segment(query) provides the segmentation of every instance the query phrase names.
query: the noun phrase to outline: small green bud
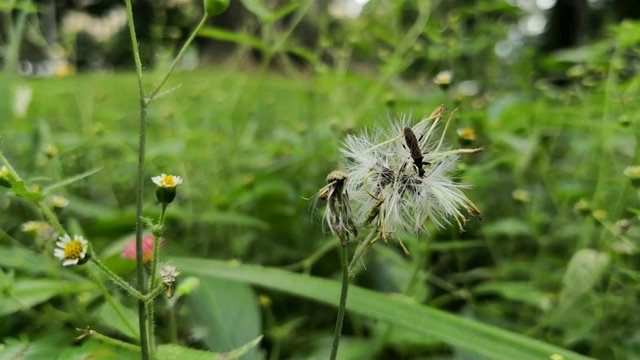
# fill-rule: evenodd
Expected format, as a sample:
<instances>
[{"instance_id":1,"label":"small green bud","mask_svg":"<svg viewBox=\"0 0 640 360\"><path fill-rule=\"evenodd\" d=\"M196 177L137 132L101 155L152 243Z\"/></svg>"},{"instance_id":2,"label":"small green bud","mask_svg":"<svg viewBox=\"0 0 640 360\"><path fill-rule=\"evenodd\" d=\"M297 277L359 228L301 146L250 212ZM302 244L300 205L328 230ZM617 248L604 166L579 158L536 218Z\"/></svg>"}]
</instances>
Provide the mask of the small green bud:
<instances>
[{"instance_id":1,"label":"small green bud","mask_svg":"<svg viewBox=\"0 0 640 360\"><path fill-rule=\"evenodd\" d=\"M151 227L151 232L154 236L159 238L163 236L164 234L164 226L159 224L156 224Z\"/></svg>"},{"instance_id":2,"label":"small green bud","mask_svg":"<svg viewBox=\"0 0 640 360\"><path fill-rule=\"evenodd\" d=\"M13 184L10 180L11 176L6 166L3 166L0 170L0 186L7 188L12 188Z\"/></svg>"},{"instance_id":3,"label":"small green bud","mask_svg":"<svg viewBox=\"0 0 640 360\"><path fill-rule=\"evenodd\" d=\"M204 6L206 15L209 17L221 14L227 10L230 4L230 0L204 0Z\"/></svg>"},{"instance_id":4,"label":"small green bud","mask_svg":"<svg viewBox=\"0 0 640 360\"><path fill-rule=\"evenodd\" d=\"M168 204L172 203L176 196L176 188L174 187L169 188L165 187L157 187L156 190L156 196L159 202L163 204Z\"/></svg>"}]
</instances>

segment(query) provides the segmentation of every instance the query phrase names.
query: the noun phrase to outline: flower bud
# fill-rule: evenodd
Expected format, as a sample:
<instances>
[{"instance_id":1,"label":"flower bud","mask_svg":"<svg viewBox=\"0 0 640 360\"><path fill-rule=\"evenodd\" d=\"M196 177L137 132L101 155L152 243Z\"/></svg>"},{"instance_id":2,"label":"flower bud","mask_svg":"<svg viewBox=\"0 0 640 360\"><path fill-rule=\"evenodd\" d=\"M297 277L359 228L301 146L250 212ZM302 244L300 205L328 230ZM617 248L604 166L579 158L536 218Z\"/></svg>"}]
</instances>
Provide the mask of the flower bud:
<instances>
[{"instance_id":1,"label":"flower bud","mask_svg":"<svg viewBox=\"0 0 640 360\"><path fill-rule=\"evenodd\" d=\"M230 4L230 0L204 0L204 6L205 12L208 17L218 15L226 11Z\"/></svg>"}]
</instances>

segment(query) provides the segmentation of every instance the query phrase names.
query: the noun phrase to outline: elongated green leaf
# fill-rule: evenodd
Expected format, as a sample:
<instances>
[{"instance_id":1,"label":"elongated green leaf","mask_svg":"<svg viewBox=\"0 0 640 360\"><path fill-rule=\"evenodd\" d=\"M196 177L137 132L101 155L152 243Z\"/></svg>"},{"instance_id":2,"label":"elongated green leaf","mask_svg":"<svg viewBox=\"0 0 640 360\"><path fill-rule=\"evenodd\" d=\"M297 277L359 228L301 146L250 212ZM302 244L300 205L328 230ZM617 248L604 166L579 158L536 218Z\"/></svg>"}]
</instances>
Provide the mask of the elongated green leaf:
<instances>
[{"instance_id":1,"label":"elongated green leaf","mask_svg":"<svg viewBox=\"0 0 640 360\"><path fill-rule=\"evenodd\" d=\"M196 360L211 360L215 359L226 360L237 359L257 346L262 339L261 335L242 346L227 353L220 354L187 348L172 344L162 345L158 346L156 357L160 360L185 359Z\"/></svg>"},{"instance_id":2,"label":"elongated green leaf","mask_svg":"<svg viewBox=\"0 0 640 360\"><path fill-rule=\"evenodd\" d=\"M78 283L59 280L42 279L34 280L29 279L14 282L8 290L9 296L0 297L0 315L7 315L22 310L28 309L57 295L75 293L94 290L94 286L90 282Z\"/></svg>"},{"instance_id":3,"label":"elongated green leaf","mask_svg":"<svg viewBox=\"0 0 640 360\"><path fill-rule=\"evenodd\" d=\"M263 0L241 0L241 2L247 10L255 15L263 21L273 16L273 12L265 6Z\"/></svg>"},{"instance_id":4,"label":"elongated green leaf","mask_svg":"<svg viewBox=\"0 0 640 360\"><path fill-rule=\"evenodd\" d=\"M263 19L267 23L271 23L287 15L299 7L300 4L297 2L293 2L289 4L284 6L276 11L272 13L270 17Z\"/></svg>"},{"instance_id":5,"label":"elongated green leaf","mask_svg":"<svg viewBox=\"0 0 640 360\"><path fill-rule=\"evenodd\" d=\"M68 178L48 186L44 189L43 194L47 195L55 191L68 185L78 181L94 174L101 170L103 168L95 168L85 172Z\"/></svg>"},{"instance_id":6,"label":"elongated green leaf","mask_svg":"<svg viewBox=\"0 0 640 360\"><path fill-rule=\"evenodd\" d=\"M228 41L240 44L245 45L251 46L263 51L265 51L269 48L260 40L247 34L241 33L232 32L227 30L222 29L213 27L205 27L198 32L198 36L206 37L218 40Z\"/></svg>"},{"instance_id":7,"label":"elongated green leaf","mask_svg":"<svg viewBox=\"0 0 640 360\"><path fill-rule=\"evenodd\" d=\"M347 305L349 311L403 327L427 338L436 339L465 350L495 360L530 360L549 359L551 355L558 354L567 359L585 360L590 358L541 341L432 308L412 303L403 297L380 293L353 286L350 289ZM312 299L321 302L334 305L338 304L340 284L334 281L259 266L191 258L174 258L174 263L183 271L204 276L211 276L244 282Z\"/></svg>"},{"instance_id":8,"label":"elongated green leaf","mask_svg":"<svg viewBox=\"0 0 640 360\"><path fill-rule=\"evenodd\" d=\"M194 322L208 330L202 339L207 345L209 350L220 352L230 351L260 335L261 323L258 304L254 293L249 285L232 281L216 278L206 278L200 280L200 286L190 295L186 299L194 318ZM258 357L256 351L251 358Z\"/></svg>"}]
</instances>

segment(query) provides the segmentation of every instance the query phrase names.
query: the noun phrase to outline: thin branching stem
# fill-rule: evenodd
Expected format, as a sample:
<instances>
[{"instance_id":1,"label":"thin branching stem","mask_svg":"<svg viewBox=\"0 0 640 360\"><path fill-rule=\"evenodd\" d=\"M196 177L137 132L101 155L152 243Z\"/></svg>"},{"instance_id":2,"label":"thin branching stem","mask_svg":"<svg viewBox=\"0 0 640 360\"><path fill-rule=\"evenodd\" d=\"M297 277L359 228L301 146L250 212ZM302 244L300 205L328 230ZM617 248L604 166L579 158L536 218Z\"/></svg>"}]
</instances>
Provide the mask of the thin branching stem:
<instances>
[{"instance_id":1,"label":"thin branching stem","mask_svg":"<svg viewBox=\"0 0 640 360\"><path fill-rule=\"evenodd\" d=\"M143 78L142 67L140 56L133 15L131 0L126 0L127 18L138 80L140 112L139 125L138 161L136 187L136 252L137 280L139 291L145 291L144 276L144 269L142 249L143 213L144 167L146 140L147 104L142 78ZM149 360L149 348L146 321L146 312L147 303L139 299L138 308L141 349L141 356L143 360Z\"/></svg>"},{"instance_id":2,"label":"thin branching stem","mask_svg":"<svg viewBox=\"0 0 640 360\"><path fill-rule=\"evenodd\" d=\"M146 100L146 104L148 104L157 98L159 92L179 63L186 51L189 46L193 41L200 30L205 24L208 18L208 17L205 13L200 22L194 30L179 52L169 69L163 78L158 84L151 92Z\"/></svg>"}]
</instances>

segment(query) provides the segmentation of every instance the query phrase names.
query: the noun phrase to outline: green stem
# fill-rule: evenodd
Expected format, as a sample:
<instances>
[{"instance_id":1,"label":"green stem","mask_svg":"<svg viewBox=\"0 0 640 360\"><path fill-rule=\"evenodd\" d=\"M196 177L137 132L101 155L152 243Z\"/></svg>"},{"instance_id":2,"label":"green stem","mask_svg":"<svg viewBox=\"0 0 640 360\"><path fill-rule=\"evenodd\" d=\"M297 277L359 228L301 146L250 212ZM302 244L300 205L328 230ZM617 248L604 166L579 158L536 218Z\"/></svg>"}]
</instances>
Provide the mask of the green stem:
<instances>
[{"instance_id":1,"label":"green stem","mask_svg":"<svg viewBox=\"0 0 640 360\"><path fill-rule=\"evenodd\" d=\"M143 301L146 299L147 295L143 294L132 286L127 283L126 281L116 274L102 263L101 261L94 257L93 250L90 259L96 266L106 273L109 278L117 285L126 291L132 296L136 297L138 300Z\"/></svg>"},{"instance_id":2,"label":"green stem","mask_svg":"<svg viewBox=\"0 0 640 360\"><path fill-rule=\"evenodd\" d=\"M161 284L160 284L151 291L145 296L144 301L148 303L153 301L157 296L165 290L165 286Z\"/></svg>"},{"instance_id":3,"label":"green stem","mask_svg":"<svg viewBox=\"0 0 640 360\"><path fill-rule=\"evenodd\" d=\"M374 237L378 233L374 230L369 233L366 239L360 241L354 253L354 255L348 267L349 273L353 277L355 273L355 268L357 264L370 249L371 245L370 242Z\"/></svg>"},{"instance_id":4,"label":"green stem","mask_svg":"<svg viewBox=\"0 0 640 360\"><path fill-rule=\"evenodd\" d=\"M52 210L47 206L41 202L34 202L34 203L41 211L47 219L51 225L55 228L59 235L63 235L67 233L66 232L59 221L58 218Z\"/></svg>"},{"instance_id":5,"label":"green stem","mask_svg":"<svg viewBox=\"0 0 640 360\"><path fill-rule=\"evenodd\" d=\"M89 275L94 281L100 291L106 300L115 312L122 322L132 334L135 334L135 330L133 326L129 321L129 320L121 310L121 308L108 292L108 291L95 272L88 265L86 268Z\"/></svg>"},{"instance_id":6,"label":"green stem","mask_svg":"<svg viewBox=\"0 0 640 360\"><path fill-rule=\"evenodd\" d=\"M140 117L139 122L139 135L138 158L136 189L136 252L137 280L139 291L145 291L143 258L142 249L143 211L144 169L146 139L147 105L145 99L145 93L142 80L143 76L137 38L136 35L131 0L126 0L127 18L138 80L139 94ZM141 346L141 354L143 360L149 360L149 347L146 321L146 303L139 299L138 306L139 323Z\"/></svg>"},{"instance_id":7,"label":"green stem","mask_svg":"<svg viewBox=\"0 0 640 360\"><path fill-rule=\"evenodd\" d=\"M0 162L2 162L7 169L9 173L15 180L19 182L23 180L19 177L19 176L15 170L11 165L7 158L3 155L1 151L0 152Z\"/></svg>"},{"instance_id":8,"label":"green stem","mask_svg":"<svg viewBox=\"0 0 640 360\"><path fill-rule=\"evenodd\" d=\"M89 330L88 332L92 337L96 339L116 346L122 348L134 351L136 352L140 351L140 347L115 339L112 338L101 334L93 330Z\"/></svg>"},{"instance_id":9,"label":"green stem","mask_svg":"<svg viewBox=\"0 0 640 360\"><path fill-rule=\"evenodd\" d=\"M155 341L154 332L154 328L153 301L152 299L146 302L147 304L146 308L147 312L147 323L149 338L149 351L151 359L155 359L154 352Z\"/></svg>"},{"instance_id":10,"label":"green stem","mask_svg":"<svg viewBox=\"0 0 640 360\"><path fill-rule=\"evenodd\" d=\"M165 301L168 312L167 322L168 329L168 333L170 337L170 343L174 344L178 344L178 340L176 320L176 315L174 307L169 300L165 296Z\"/></svg>"},{"instance_id":11,"label":"green stem","mask_svg":"<svg viewBox=\"0 0 640 360\"><path fill-rule=\"evenodd\" d=\"M149 288L149 291L154 288L157 277L157 269L159 253L159 242L160 236L153 234L154 239L151 269ZM162 203L161 206L161 213L159 221L159 225L163 227L164 223L166 213L166 209L168 204Z\"/></svg>"},{"instance_id":12,"label":"green stem","mask_svg":"<svg viewBox=\"0 0 640 360\"><path fill-rule=\"evenodd\" d=\"M336 359L341 335L346 308L346 303L349 284L349 264L347 248L346 246L341 246L342 274L342 281L341 292L334 334L330 359L335 360Z\"/></svg>"},{"instance_id":13,"label":"green stem","mask_svg":"<svg viewBox=\"0 0 640 360\"><path fill-rule=\"evenodd\" d=\"M146 100L146 104L150 103L157 98L158 93L169 77L173 72L197 34L200 30L205 24L208 18L205 14L197 26L183 46L174 60L172 64L167 72L163 78L158 84L151 92L149 96Z\"/></svg>"}]
</instances>

